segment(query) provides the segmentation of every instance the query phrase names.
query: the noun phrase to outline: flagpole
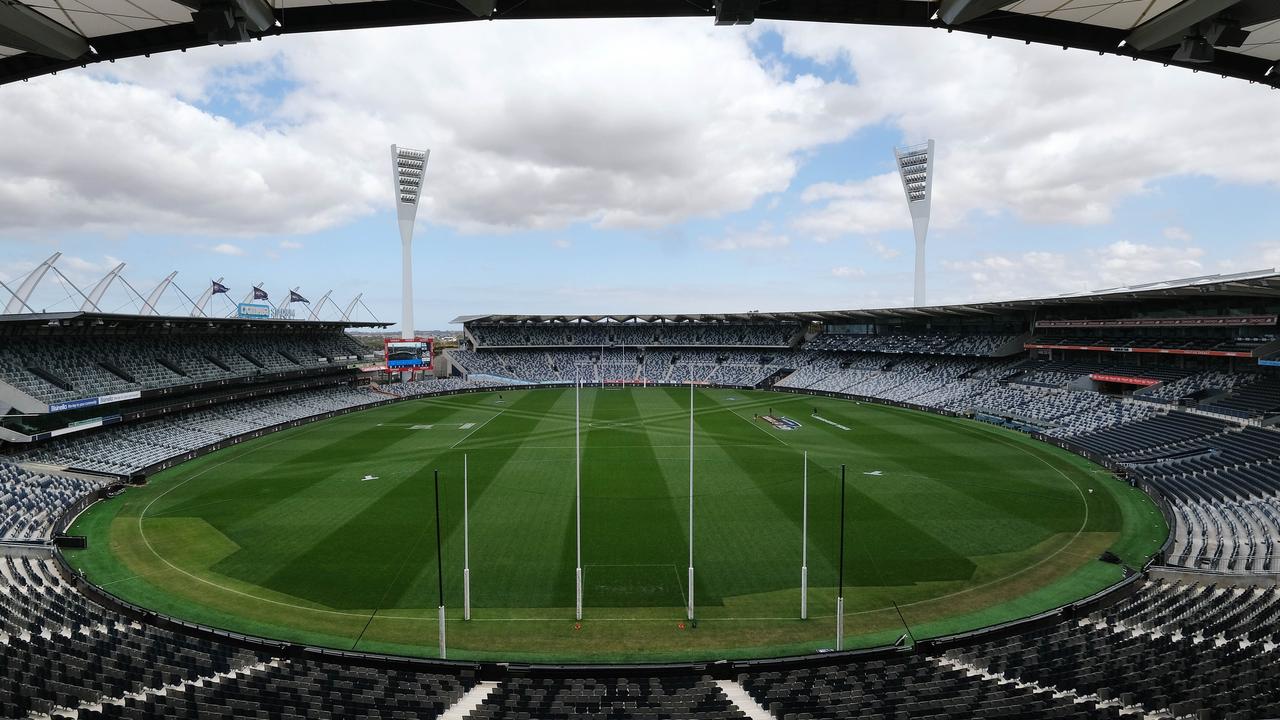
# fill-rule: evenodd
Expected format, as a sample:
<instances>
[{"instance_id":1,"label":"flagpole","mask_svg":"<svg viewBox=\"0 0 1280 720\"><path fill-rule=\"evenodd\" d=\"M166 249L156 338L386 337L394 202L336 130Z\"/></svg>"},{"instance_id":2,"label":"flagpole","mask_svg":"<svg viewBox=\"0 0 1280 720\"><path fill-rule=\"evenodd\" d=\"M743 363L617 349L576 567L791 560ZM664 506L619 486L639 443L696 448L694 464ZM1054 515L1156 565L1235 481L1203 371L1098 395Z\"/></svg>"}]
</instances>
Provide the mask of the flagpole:
<instances>
[{"instance_id":1,"label":"flagpole","mask_svg":"<svg viewBox=\"0 0 1280 720\"><path fill-rule=\"evenodd\" d=\"M694 618L694 568L693 563L694 519L693 511L694 505L694 473L694 385L690 379L689 454L689 525L688 595L687 618L691 622Z\"/></svg>"},{"instance_id":2,"label":"flagpole","mask_svg":"<svg viewBox=\"0 0 1280 720\"><path fill-rule=\"evenodd\" d=\"M844 622L844 608L843 585L845 533L845 506L846 484L845 480L846 466L842 463L841 468L840 525L839 552L838 589L836 615L836 651L843 650Z\"/></svg>"},{"instance_id":3,"label":"flagpole","mask_svg":"<svg viewBox=\"0 0 1280 720\"><path fill-rule=\"evenodd\" d=\"M581 457L580 434L580 395L581 381L580 374L575 367L575 442L575 499L577 564L576 568L575 619L581 621L583 614L583 585L581 535Z\"/></svg>"},{"instance_id":4,"label":"flagpole","mask_svg":"<svg viewBox=\"0 0 1280 720\"><path fill-rule=\"evenodd\" d=\"M438 609L439 631L439 651L441 660L446 658L446 642L445 609L443 590L443 581L439 493L439 475L438 470L434 470L436 530L437 560L438 593L439 603Z\"/></svg>"},{"instance_id":5,"label":"flagpole","mask_svg":"<svg viewBox=\"0 0 1280 720\"><path fill-rule=\"evenodd\" d=\"M802 555L801 578L801 603L800 616L802 620L807 620L807 597L808 579L807 556L807 534L808 516L807 493L808 476L807 467L807 450L804 454L802 492Z\"/></svg>"},{"instance_id":6,"label":"flagpole","mask_svg":"<svg viewBox=\"0 0 1280 720\"><path fill-rule=\"evenodd\" d=\"M464 453L464 481L463 485L464 497L464 620L471 620L471 615L470 577L469 562L469 513L468 490L468 455Z\"/></svg>"}]
</instances>

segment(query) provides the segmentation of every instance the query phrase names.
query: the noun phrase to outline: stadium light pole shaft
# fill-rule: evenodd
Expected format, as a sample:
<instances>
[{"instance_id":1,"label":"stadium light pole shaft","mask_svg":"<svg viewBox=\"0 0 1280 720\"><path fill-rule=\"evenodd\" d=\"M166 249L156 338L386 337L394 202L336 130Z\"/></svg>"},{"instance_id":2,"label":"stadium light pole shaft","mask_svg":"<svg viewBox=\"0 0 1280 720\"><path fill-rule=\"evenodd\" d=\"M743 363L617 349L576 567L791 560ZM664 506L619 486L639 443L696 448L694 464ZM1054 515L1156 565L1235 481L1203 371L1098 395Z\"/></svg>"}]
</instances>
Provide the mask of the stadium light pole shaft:
<instances>
[{"instance_id":1,"label":"stadium light pole shaft","mask_svg":"<svg viewBox=\"0 0 1280 720\"><path fill-rule=\"evenodd\" d=\"M583 584L581 534L581 458L580 435L580 396L581 382L580 373L575 367L575 496L576 544L577 562L575 576L575 620L581 620L583 615Z\"/></svg>"},{"instance_id":2,"label":"stadium light pole shaft","mask_svg":"<svg viewBox=\"0 0 1280 720\"><path fill-rule=\"evenodd\" d=\"M807 599L808 579L807 556L807 535L808 515L807 492L808 479L807 464L807 451L804 451L804 460L802 490L802 555L801 578L801 601L800 616L802 620L807 620Z\"/></svg>"},{"instance_id":3,"label":"stadium light pole shaft","mask_svg":"<svg viewBox=\"0 0 1280 720\"><path fill-rule=\"evenodd\" d=\"M843 650L844 622L844 609L843 586L844 560L845 530L846 466L842 463L840 479L841 488L840 501L840 508L838 568L838 589L836 615L836 651Z\"/></svg>"},{"instance_id":4,"label":"stadium light pole shaft","mask_svg":"<svg viewBox=\"0 0 1280 720\"><path fill-rule=\"evenodd\" d=\"M471 620L471 614L469 551L469 523L468 462L468 455L464 453L464 482L463 486L464 496L464 620Z\"/></svg>"},{"instance_id":5,"label":"stadium light pole shaft","mask_svg":"<svg viewBox=\"0 0 1280 720\"><path fill-rule=\"evenodd\" d=\"M446 642L445 609L443 590L443 582L441 538L439 491L439 473L437 468L434 472L435 500L435 522L437 554L437 569L439 605L438 609L439 629L439 651L441 660L446 658Z\"/></svg>"},{"instance_id":6,"label":"stadium light pole shaft","mask_svg":"<svg viewBox=\"0 0 1280 720\"><path fill-rule=\"evenodd\" d=\"M687 579L688 591L687 619L691 622L694 618L695 607L694 592L694 511L694 384L690 379L689 449L689 544L688 551L689 555Z\"/></svg>"}]
</instances>

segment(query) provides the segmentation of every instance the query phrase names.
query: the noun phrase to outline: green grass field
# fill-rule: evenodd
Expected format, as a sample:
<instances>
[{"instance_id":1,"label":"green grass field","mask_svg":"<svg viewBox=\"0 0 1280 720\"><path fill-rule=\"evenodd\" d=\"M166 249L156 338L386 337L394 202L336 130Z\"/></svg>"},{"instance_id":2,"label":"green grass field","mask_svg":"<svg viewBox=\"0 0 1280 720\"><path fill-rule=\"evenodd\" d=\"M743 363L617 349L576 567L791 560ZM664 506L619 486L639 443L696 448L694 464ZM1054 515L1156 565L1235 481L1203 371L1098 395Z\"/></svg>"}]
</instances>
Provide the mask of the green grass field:
<instances>
[{"instance_id":1,"label":"green grass field","mask_svg":"<svg viewBox=\"0 0 1280 720\"><path fill-rule=\"evenodd\" d=\"M1159 548L1168 530L1152 502L1083 459L1016 433L970 421L876 405L777 393L707 389L696 390L695 511L696 627L683 624L688 545L688 389L587 389L582 391L582 542L586 616L574 626L574 391L570 388L486 393L413 400L296 428L219 451L165 472L82 515L70 532L89 536L89 547L67 557L92 580L122 598L189 620L243 632L339 648L431 656L437 653L437 572L432 475L439 469L450 658L527 660L663 660L791 654L834 646L840 463L848 466L845 580L848 642L853 647L891 642L904 632L895 604L917 638L952 633L1023 616L1083 597L1120 579L1120 568L1095 560L1107 548L1135 566ZM799 620L802 452L809 451L809 620ZM468 461L473 620L462 621L463 457ZM784 432L754 417L771 412L799 421L801 428Z\"/></svg>"}]
</instances>

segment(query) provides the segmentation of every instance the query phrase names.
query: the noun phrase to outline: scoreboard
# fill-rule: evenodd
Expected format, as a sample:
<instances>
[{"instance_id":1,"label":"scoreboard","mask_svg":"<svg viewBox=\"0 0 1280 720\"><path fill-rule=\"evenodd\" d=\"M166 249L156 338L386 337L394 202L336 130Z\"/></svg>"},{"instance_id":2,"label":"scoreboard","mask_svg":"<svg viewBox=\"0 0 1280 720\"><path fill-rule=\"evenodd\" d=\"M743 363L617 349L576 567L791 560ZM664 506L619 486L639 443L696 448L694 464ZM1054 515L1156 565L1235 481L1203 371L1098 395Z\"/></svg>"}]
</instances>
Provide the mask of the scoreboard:
<instances>
[{"instance_id":1,"label":"scoreboard","mask_svg":"<svg viewBox=\"0 0 1280 720\"><path fill-rule=\"evenodd\" d=\"M433 338L395 339L387 338L384 342L385 365L388 370L431 370L433 363Z\"/></svg>"}]
</instances>

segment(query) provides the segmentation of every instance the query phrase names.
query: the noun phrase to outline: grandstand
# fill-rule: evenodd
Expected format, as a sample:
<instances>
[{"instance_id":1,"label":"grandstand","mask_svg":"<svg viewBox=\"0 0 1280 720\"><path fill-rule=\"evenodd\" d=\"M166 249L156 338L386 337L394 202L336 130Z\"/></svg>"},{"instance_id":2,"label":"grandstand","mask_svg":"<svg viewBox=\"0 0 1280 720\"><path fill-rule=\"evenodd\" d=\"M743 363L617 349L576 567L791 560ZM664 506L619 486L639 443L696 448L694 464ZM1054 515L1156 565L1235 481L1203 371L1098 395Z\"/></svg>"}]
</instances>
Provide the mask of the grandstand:
<instances>
[{"instance_id":1,"label":"grandstand","mask_svg":"<svg viewBox=\"0 0 1280 720\"><path fill-rule=\"evenodd\" d=\"M1279 274L1250 273L1046 300L940 308L704 316L462 317L461 347L444 351L438 376L402 381L368 369L377 360L346 335L347 323L168 320L162 333L148 320L88 315L6 317L0 324L0 395L6 407L0 463L0 643L0 715L9 717L145 718L160 717L752 718L921 717L1117 718L1130 717L1262 718L1280 713L1280 676L1271 658L1280 637L1280 376L1276 368ZM964 634L838 654L652 666L539 666L480 661L435 661L331 650L227 632L167 617L121 600L69 569L57 548L72 517L91 503L164 468L264 433L404 400L515 385L567 385L579 380L596 384L700 384L848 398L968 417L1020 430L1096 461L1157 499L1173 531L1162 554L1105 592L1030 618ZM1158 321L1159 338L1136 336Z\"/></svg>"}]
</instances>

